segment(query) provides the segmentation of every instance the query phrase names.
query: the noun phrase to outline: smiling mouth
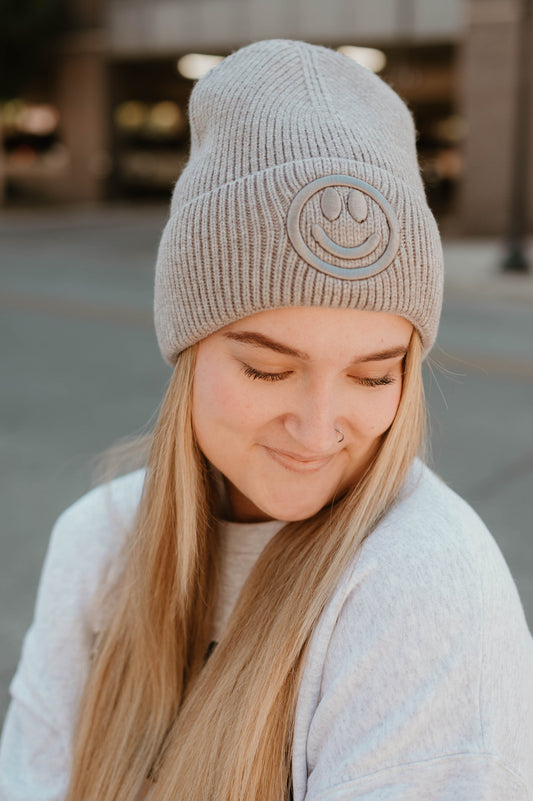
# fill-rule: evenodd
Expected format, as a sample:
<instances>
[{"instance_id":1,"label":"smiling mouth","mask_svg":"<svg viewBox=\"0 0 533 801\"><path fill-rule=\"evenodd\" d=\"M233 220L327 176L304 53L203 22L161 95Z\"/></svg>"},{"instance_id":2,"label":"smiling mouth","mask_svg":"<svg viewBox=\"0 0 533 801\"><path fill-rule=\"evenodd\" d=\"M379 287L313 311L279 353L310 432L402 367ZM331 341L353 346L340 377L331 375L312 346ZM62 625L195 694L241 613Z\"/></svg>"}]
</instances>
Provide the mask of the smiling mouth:
<instances>
[{"instance_id":1,"label":"smiling mouth","mask_svg":"<svg viewBox=\"0 0 533 801\"><path fill-rule=\"evenodd\" d=\"M279 450L264 445L262 446L270 457L276 462L290 471L300 473L309 473L316 472L327 466L337 454L333 454L323 457L316 458L314 457L303 457L287 452Z\"/></svg>"},{"instance_id":2,"label":"smiling mouth","mask_svg":"<svg viewBox=\"0 0 533 801\"><path fill-rule=\"evenodd\" d=\"M376 250L381 241L381 236L376 233L371 234L364 242L359 245L352 247L344 247L336 243L328 236L320 225L315 224L311 227L313 236L319 245L332 256L348 259L355 259L362 258L369 255Z\"/></svg>"}]
</instances>

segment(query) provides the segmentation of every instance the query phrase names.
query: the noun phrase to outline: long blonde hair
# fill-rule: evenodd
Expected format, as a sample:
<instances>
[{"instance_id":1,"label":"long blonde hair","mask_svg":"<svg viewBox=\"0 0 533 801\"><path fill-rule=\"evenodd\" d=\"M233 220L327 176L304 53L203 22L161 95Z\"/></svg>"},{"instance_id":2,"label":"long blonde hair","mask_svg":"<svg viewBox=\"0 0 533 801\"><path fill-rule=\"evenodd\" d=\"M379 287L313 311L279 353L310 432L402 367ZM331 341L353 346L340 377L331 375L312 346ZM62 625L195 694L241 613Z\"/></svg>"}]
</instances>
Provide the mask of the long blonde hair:
<instances>
[{"instance_id":1,"label":"long blonde hair","mask_svg":"<svg viewBox=\"0 0 533 801\"><path fill-rule=\"evenodd\" d=\"M151 787L150 801L280 801L290 794L292 737L296 702L309 641L328 599L362 543L397 498L413 460L423 445L425 421L420 338L414 331L405 360L402 393L397 413L364 477L344 496L308 520L286 524L263 550L242 591L223 637L205 664L216 592L217 543L210 483L206 463L195 442L190 412L195 358L194 346L180 356L156 423L146 467L145 483L110 625L101 639L80 706L67 801L140 801Z\"/></svg>"}]
</instances>

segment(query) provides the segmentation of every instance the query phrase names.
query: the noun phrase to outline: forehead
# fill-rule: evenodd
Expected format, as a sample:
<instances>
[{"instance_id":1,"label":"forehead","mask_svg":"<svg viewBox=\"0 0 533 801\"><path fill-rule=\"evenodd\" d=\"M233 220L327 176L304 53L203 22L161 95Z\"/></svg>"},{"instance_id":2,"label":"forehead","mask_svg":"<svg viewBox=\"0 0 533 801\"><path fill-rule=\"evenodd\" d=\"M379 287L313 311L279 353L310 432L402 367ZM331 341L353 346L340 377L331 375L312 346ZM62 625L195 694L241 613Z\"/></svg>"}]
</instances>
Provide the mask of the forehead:
<instances>
[{"instance_id":1,"label":"forehead","mask_svg":"<svg viewBox=\"0 0 533 801\"><path fill-rule=\"evenodd\" d=\"M239 320L220 330L215 336L231 341L228 335L248 332L260 334L307 354L312 358L321 358L325 355L333 359L337 354L345 358L344 350L349 349L350 358L377 350L402 346L407 347L413 327L407 320L399 316L383 312L374 312L351 309L335 309L320 307L293 307L264 311Z\"/></svg>"}]
</instances>

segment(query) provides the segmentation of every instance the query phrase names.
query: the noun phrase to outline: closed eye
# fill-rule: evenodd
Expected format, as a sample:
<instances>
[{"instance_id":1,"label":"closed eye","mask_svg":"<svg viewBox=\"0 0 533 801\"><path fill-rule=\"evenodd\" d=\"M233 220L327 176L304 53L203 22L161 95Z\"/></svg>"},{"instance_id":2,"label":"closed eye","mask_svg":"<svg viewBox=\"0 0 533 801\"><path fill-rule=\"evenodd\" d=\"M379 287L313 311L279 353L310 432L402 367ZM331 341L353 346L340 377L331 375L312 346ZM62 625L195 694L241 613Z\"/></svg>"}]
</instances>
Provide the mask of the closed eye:
<instances>
[{"instance_id":1,"label":"closed eye","mask_svg":"<svg viewBox=\"0 0 533 801\"><path fill-rule=\"evenodd\" d=\"M290 370L278 373L261 371L243 363L243 371L246 376L254 380L259 380L271 382L281 381L289 377L294 372ZM362 377L358 377L350 376L354 381L363 386L372 387L386 386L394 383L396 379L392 376L386 375L378 378Z\"/></svg>"},{"instance_id":2,"label":"closed eye","mask_svg":"<svg viewBox=\"0 0 533 801\"><path fill-rule=\"evenodd\" d=\"M392 384L396 379L392 376L386 375L380 378L358 377L353 377L356 382L364 386L373 387L384 386Z\"/></svg>"},{"instance_id":3,"label":"closed eye","mask_svg":"<svg viewBox=\"0 0 533 801\"><path fill-rule=\"evenodd\" d=\"M292 374L292 371L287 371L279 373L263 372L256 369L248 365L243 364L243 371L245 375L253 379L258 379L272 382L284 380Z\"/></svg>"}]
</instances>

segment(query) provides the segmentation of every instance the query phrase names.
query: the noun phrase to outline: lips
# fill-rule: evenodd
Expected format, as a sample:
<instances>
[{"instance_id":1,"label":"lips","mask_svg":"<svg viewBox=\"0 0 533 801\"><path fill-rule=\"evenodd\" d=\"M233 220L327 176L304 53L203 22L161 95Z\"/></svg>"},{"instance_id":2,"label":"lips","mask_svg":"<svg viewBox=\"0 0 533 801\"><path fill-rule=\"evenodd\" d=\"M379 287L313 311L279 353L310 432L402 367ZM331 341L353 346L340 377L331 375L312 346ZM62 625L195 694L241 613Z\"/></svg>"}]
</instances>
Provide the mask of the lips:
<instances>
[{"instance_id":1,"label":"lips","mask_svg":"<svg viewBox=\"0 0 533 801\"><path fill-rule=\"evenodd\" d=\"M332 460L336 454L333 454L322 457L306 457L289 452L276 449L263 445L265 452L276 462L287 469L299 473L311 473L319 471L328 465Z\"/></svg>"}]
</instances>

